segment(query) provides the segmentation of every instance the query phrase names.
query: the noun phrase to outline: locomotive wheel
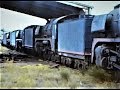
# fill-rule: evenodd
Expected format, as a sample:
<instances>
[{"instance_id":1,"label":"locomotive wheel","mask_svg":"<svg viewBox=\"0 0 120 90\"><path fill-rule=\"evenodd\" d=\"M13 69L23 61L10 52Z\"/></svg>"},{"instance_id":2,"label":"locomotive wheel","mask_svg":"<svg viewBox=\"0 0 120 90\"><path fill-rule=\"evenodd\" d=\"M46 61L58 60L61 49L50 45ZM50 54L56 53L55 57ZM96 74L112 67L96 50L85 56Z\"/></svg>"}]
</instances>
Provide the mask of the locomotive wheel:
<instances>
[{"instance_id":1,"label":"locomotive wheel","mask_svg":"<svg viewBox=\"0 0 120 90\"><path fill-rule=\"evenodd\" d=\"M76 66L76 61L74 61L73 69L74 68L75 70Z\"/></svg>"},{"instance_id":2,"label":"locomotive wheel","mask_svg":"<svg viewBox=\"0 0 120 90\"><path fill-rule=\"evenodd\" d=\"M47 51L45 51L44 56L44 60L48 60L48 55Z\"/></svg>"},{"instance_id":3,"label":"locomotive wheel","mask_svg":"<svg viewBox=\"0 0 120 90\"><path fill-rule=\"evenodd\" d=\"M57 62L57 55L54 54L54 62Z\"/></svg>"},{"instance_id":4,"label":"locomotive wheel","mask_svg":"<svg viewBox=\"0 0 120 90\"><path fill-rule=\"evenodd\" d=\"M43 50L41 43L40 42L36 42L35 45L35 51L38 56L42 56L43 55L42 48Z\"/></svg>"},{"instance_id":5,"label":"locomotive wheel","mask_svg":"<svg viewBox=\"0 0 120 90\"><path fill-rule=\"evenodd\" d=\"M48 51L48 60L51 61L51 57L52 55L51 51Z\"/></svg>"},{"instance_id":6,"label":"locomotive wheel","mask_svg":"<svg viewBox=\"0 0 120 90\"><path fill-rule=\"evenodd\" d=\"M61 62L64 66L66 61L64 57L61 57Z\"/></svg>"},{"instance_id":7,"label":"locomotive wheel","mask_svg":"<svg viewBox=\"0 0 120 90\"><path fill-rule=\"evenodd\" d=\"M66 61L66 66L69 66L69 62L67 58L65 59Z\"/></svg>"},{"instance_id":8,"label":"locomotive wheel","mask_svg":"<svg viewBox=\"0 0 120 90\"><path fill-rule=\"evenodd\" d=\"M61 61L61 56L58 56L58 61L60 62L58 62L60 65Z\"/></svg>"},{"instance_id":9,"label":"locomotive wheel","mask_svg":"<svg viewBox=\"0 0 120 90\"><path fill-rule=\"evenodd\" d=\"M80 67L80 61L77 61L77 68L79 71Z\"/></svg>"},{"instance_id":10,"label":"locomotive wheel","mask_svg":"<svg viewBox=\"0 0 120 90\"><path fill-rule=\"evenodd\" d=\"M44 49L43 53L42 57L43 55L43 60L48 60L48 55L46 49L45 51Z\"/></svg>"},{"instance_id":11,"label":"locomotive wheel","mask_svg":"<svg viewBox=\"0 0 120 90\"><path fill-rule=\"evenodd\" d=\"M64 58L63 61L63 65L66 65L66 58Z\"/></svg>"},{"instance_id":12,"label":"locomotive wheel","mask_svg":"<svg viewBox=\"0 0 120 90\"><path fill-rule=\"evenodd\" d=\"M55 62L53 61L55 61L54 58L55 60L54 56L55 57L53 53L51 56L51 61Z\"/></svg>"},{"instance_id":13,"label":"locomotive wheel","mask_svg":"<svg viewBox=\"0 0 120 90\"><path fill-rule=\"evenodd\" d=\"M71 61L68 57L66 60L66 64L69 68L71 64Z\"/></svg>"},{"instance_id":14,"label":"locomotive wheel","mask_svg":"<svg viewBox=\"0 0 120 90\"><path fill-rule=\"evenodd\" d=\"M96 66L101 67L105 69L107 69L111 68L109 65L109 48L108 50L105 46L102 45L95 48L95 59L96 57L95 62ZM103 48L104 47L104 50Z\"/></svg>"},{"instance_id":15,"label":"locomotive wheel","mask_svg":"<svg viewBox=\"0 0 120 90\"><path fill-rule=\"evenodd\" d=\"M16 49L17 51L21 51L22 47L20 44L17 44Z\"/></svg>"},{"instance_id":16,"label":"locomotive wheel","mask_svg":"<svg viewBox=\"0 0 120 90\"><path fill-rule=\"evenodd\" d=\"M78 61L78 65L77 68L79 71L80 68L80 64L81 66L80 61Z\"/></svg>"},{"instance_id":17,"label":"locomotive wheel","mask_svg":"<svg viewBox=\"0 0 120 90\"><path fill-rule=\"evenodd\" d=\"M60 59L61 57L61 62L59 63L63 64L63 57L61 55Z\"/></svg>"},{"instance_id":18,"label":"locomotive wheel","mask_svg":"<svg viewBox=\"0 0 120 90\"><path fill-rule=\"evenodd\" d=\"M15 50L18 51L19 51L18 47L19 49L19 45L17 41L17 46L15 46Z\"/></svg>"},{"instance_id":19,"label":"locomotive wheel","mask_svg":"<svg viewBox=\"0 0 120 90\"><path fill-rule=\"evenodd\" d=\"M18 45L17 50L20 51L21 49L20 45Z\"/></svg>"},{"instance_id":20,"label":"locomotive wheel","mask_svg":"<svg viewBox=\"0 0 120 90\"><path fill-rule=\"evenodd\" d=\"M101 66L103 68L107 69L108 65L108 58L107 57L103 57L101 61L100 67Z\"/></svg>"},{"instance_id":21,"label":"locomotive wheel","mask_svg":"<svg viewBox=\"0 0 120 90\"><path fill-rule=\"evenodd\" d=\"M23 50L22 49L22 46L21 45L19 51Z\"/></svg>"},{"instance_id":22,"label":"locomotive wheel","mask_svg":"<svg viewBox=\"0 0 120 90\"><path fill-rule=\"evenodd\" d=\"M75 60L74 67L76 70L77 66L77 60Z\"/></svg>"},{"instance_id":23,"label":"locomotive wheel","mask_svg":"<svg viewBox=\"0 0 120 90\"><path fill-rule=\"evenodd\" d=\"M80 66L82 65L79 60L75 60L74 67L74 68L79 70L80 69L82 68Z\"/></svg>"},{"instance_id":24,"label":"locomotive wheel","mask_svg":"<svg viewBox=\"0 0 120 90\"><path fill-rule=\"evenodd\" d=\"M56 63L60 63L60 57L57 55L55 55L55 61Z\"/></svg>"}]
</instances>

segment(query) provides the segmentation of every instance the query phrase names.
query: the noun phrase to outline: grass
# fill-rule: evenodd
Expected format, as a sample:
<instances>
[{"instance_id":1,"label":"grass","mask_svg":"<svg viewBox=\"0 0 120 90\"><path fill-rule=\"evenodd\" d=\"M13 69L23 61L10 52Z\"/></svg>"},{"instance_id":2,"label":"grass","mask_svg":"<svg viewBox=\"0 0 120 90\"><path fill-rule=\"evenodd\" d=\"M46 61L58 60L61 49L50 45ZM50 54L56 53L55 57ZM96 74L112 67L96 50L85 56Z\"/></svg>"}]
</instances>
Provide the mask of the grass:
<instances>
[{"instance_id":1,"label":"grass","mask_svg":"<svg viewBox=\"0 0 120 90\"><path fill-rule=\"evenodd\" d=\"M87 72L89 75L93 77L95 81L103 82L108 81L112 81L112 75L106 72L104 69L96 67L97 66L94 66L90 68Z\"/></svg>"},{"instance_id":2,"label":"grass","mask_svg":"<svg viewBox=\"0 0 120 90\"><path fill-rule=\"evenodd\" d=\"M100 68L95 68L97 67L93 66L87 70L77 70L65 67L66 66L60 66L59 69L55 68L50 68L50 66L48 65L44 65L39 63L37 64L27 65L23 63L13 63L12 59L11 61L6 61L6 63L0 63L0 88L5 88L10 89L15 88L13 89L22 88L69 88L73 89L78 88L103 88L107 89L111 88L120 89L120 83L114 83L113 77L108 73L104 70ZM3 51L7 48L2 48L4 49Z\"/></svg>"},{"instance_id":3,"label":"grass","mask_svg":"<svg viewBox=\"0 0 120 90\"><path fill-rule=\"evenodd\" d=\"M120 88L120 83L117 84L108 79L110 78L110 75L105 73L105 71L100 69L97 69L96 71L95 67L92 67L92 69L90 69L83 74L79 71L68 68L62 66L58 69L55 68L51 69L49 65L37 64L39 65L25 65L21 66L16 64L18 63L14 63L11 61L7 61L7 63L2 63L5 64L1 66L0 73L1 77L0 78L0 88L34 88L38 87L40 88L47 87L45 88L54 87L59 88L59 87L75 89L73 88L84 88L82 87L91 88ZM101 72L98 72L99 71Z\"/></svg>"},{"instance_id":4,"label":"grass","mask_svg":"<svg viewBox=\"0 0 120 90\"><path fill-rule=\"evenodd\" d=\"M69 80L70 76L69 75L71 74L65 71L61 71L60 74L62 78L63 79L67 81Z\"/></svg>"},{"instance_id":5,"label":"grass","mask_svg":"<svg viewBox=\"0 0 120 90\"><path fill-rule=\"evenodd\" d=\"M9 50L9 49L0 45L0 54L8 50Z\"/></svg>"}]
</instances>

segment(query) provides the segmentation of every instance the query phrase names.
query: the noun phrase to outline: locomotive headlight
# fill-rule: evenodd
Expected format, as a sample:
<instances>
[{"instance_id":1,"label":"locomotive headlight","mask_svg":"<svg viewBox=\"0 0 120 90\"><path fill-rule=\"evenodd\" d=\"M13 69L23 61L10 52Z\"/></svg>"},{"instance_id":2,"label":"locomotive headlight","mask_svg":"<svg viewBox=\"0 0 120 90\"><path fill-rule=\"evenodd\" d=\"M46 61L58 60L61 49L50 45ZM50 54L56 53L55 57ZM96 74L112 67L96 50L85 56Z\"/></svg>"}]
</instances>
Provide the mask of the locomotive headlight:
<instances>
[{"instance_id":1,"label":"locomotive headlight","mask_svg":"<svg viewBox=\"0 0 120 90\"><path fill-rule=\"evenodd\" d=\"M44 44L48 44L48 41L43 41L42 43Z\"/></svg>"}]
</instances>

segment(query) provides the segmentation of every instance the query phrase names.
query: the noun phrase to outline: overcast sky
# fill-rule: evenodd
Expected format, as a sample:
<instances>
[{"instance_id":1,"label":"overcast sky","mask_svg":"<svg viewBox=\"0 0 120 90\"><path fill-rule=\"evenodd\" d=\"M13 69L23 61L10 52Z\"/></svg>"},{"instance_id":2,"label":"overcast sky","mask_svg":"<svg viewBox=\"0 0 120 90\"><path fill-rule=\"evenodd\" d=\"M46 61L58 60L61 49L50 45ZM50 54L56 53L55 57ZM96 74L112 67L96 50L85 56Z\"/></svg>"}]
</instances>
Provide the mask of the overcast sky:
<instances>
[{"instance_id":1,"label":"overcast sky","mask_svg":"<svg viewBox=\"0 0 120 90\"><path fill-rule=\"evenodd\" d=\"M40 18L28 15L21 13L20 13L13 11L1 8L0 9L0 29L4 28L6 31L11 31L19 29L23 29L27 26L36 24L39 25L43 25L47 22L45 20ZM89 5L94 7L91 12L91 14L95 15L104 14L108 13L114 9L114 6L120 3L119 1L76 1L78 2ZM1 35L1 31L0 33Z\"/></svg>"}]
</instances>

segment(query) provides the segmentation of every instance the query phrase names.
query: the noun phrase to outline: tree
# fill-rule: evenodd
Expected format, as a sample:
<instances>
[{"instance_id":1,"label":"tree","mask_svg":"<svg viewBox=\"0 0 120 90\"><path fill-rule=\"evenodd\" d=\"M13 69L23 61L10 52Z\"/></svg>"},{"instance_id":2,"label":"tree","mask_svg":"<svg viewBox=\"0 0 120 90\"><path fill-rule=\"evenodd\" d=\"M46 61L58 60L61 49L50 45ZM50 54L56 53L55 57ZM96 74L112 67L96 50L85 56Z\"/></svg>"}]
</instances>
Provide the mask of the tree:
<instances>
[{"instance_id":1,"label":"tree","mask_svg":"<svg viewBox=\"0 0 120 90\"><path fill-rule=\"evenodd\" d=\"M4 28L0 30L2 31L0 32L3 32L3 35L5 31Z\"/></svg>"}]
</instances>

